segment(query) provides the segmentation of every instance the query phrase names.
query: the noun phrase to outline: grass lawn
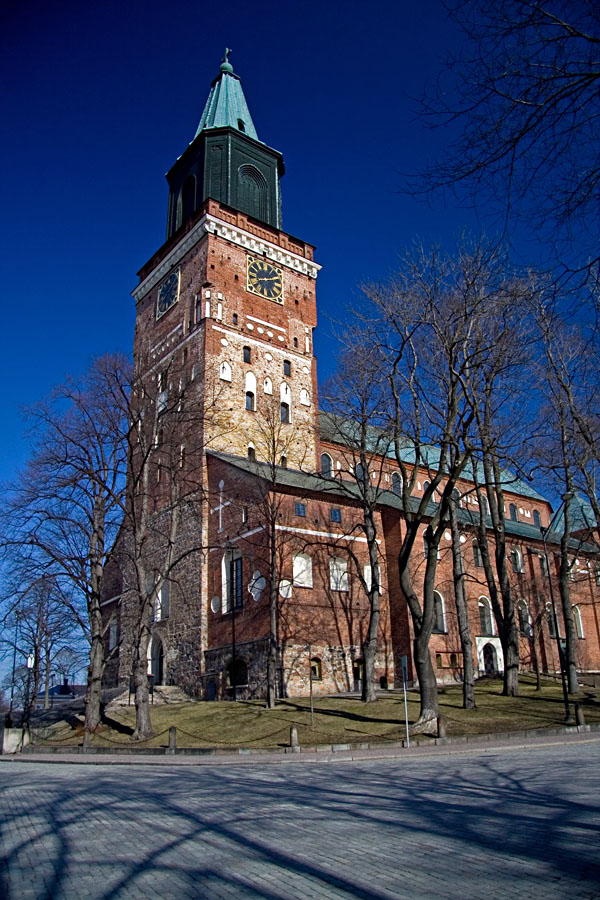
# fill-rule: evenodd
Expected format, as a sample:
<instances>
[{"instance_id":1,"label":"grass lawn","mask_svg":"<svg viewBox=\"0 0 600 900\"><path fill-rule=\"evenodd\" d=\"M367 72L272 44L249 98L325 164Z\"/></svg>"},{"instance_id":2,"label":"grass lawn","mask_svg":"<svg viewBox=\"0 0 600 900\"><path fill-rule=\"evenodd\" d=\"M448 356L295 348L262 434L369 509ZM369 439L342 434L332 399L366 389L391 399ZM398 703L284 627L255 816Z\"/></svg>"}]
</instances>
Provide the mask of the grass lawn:
<instances>
[{"instance_id":1,"label":"grass lawn","mask_svg":"<svg viewBox=\"0 0 600 900\"><path fill-rule=\"evenodd\" d=\"M296 725L301 746L321 744L399 741L405 737L404 703L401 690L382 693L376 703L366 705L354 697L327 697L314 699L314 726L311 722L310 702L308 698L291 698L279 701L274 710L267 710L261 701L217 702L192 702L152 706L151 715L155 737L134 747L162 747L168 745L169 726L177 727L177 747L198 748L265 748L289 745L290 726ZM502 683L500 679L482 680L476 687L477 710L463 710L461 685L440 688L440 711L446 717L448 736L502 732L556 726L564 723L564 706L560 683L544 680L542 690L536 691L534 678L525 674L520 680L520 697L501 697ZM91 739L92 747L132 746L130 739L135 719L134 706L109 713L112 727L104 724ZM600 691L584 687L581 700L587 723L600 722ZM47 743L64 746L81 743L81 730L66 725ZM409 725L418 719L419 701L417 692L408 692Z\"/></svg>"}]
</instances>

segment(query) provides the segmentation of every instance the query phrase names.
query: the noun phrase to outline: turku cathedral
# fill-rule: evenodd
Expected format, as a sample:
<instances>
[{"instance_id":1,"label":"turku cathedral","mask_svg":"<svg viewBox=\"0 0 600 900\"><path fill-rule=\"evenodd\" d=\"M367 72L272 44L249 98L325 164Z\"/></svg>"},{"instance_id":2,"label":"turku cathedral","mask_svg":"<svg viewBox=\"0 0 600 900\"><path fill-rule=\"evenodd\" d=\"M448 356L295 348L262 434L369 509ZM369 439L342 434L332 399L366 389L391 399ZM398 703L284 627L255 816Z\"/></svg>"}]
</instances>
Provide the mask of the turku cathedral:
<instances>
[{"instance_id":1,"label":"turku cathedral","mask_svg":"<svg viewBox=\"0 0 600 900\"><path fill-rule=\"evenodd\" d=\"M135 301L134 365L139 416L139 468L133 461L131 491L137 532L121 539L124 549L104 600L106 684L129 683L137 607L132 599L145 589L151 597L148 672L155 684L176 685L200 700L265 697L270 629L275 628L277 641L277 689L279 696L360 690L363 677L361 651L370 612L364 586L369 577L369 556L359 525L363 513L346 486L356 477L355 465L333 418L319 412L317 366L312 344L317 321L316 285L320 269L312 244L283 231L281 213L282 154L259 140L240 81L226 55L209 92L195 135L167 174L168 196L166 240L140 269ZM551 505L529 486L514 478L505 488L507 541L520 638L521 668L556 673L563 620L551 616L549 580L555 576L553 552L549 571L541 534L551 521ZM397 558L403 515L395 459L378 457L383 492L377 513L382 593L375 681L381 690L399 684L402 657L407 656L409 681L413 680L411 621L399 581ZM475 669L479 675L501 673L504 662L474 534L463 515L462 554L469 573L468 600ZM442 540L437 571L435 622L429 650L440 683L460 682L463 663L455 610L449 531ZM585 548L573 563L572 596L580 670L600 669L597 569ZM415 545L413 565L417 585L426 549ZM475 502L468 480L460 486L464 509ZM141 565L135 567L127 547L134 547ZM428 474L423 472L415 490L423 492Z\"/></svg>"}]
</instances>

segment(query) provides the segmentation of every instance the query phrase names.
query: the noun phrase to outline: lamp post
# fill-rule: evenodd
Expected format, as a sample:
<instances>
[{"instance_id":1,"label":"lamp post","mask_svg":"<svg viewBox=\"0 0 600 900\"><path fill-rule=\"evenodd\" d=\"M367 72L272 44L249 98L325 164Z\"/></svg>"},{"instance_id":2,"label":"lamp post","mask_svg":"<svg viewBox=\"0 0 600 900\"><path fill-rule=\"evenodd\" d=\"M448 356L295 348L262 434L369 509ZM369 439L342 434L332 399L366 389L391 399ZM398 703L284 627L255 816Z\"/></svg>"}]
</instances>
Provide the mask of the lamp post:
<instances>
[{"instance_id":1,"label":"lamp post","mask_svg":"<svg viewBox=\"0 0 600 900\"><path fill-rule=\"evenodd\" d=\"M562 497L561 505L554 514L547 527L541 529L546 570L549 581L550 595L555 634L557 643L563 695L563 699L565 710L565 722L570 725L574 721L571 714L564 660L564 654L561 642L556 610L552 571L550 567L547 548L547 541L549 533L553 530L552 525L565 505L573 496L573 492L566 492Z\"/></svg>"}]
</instances>

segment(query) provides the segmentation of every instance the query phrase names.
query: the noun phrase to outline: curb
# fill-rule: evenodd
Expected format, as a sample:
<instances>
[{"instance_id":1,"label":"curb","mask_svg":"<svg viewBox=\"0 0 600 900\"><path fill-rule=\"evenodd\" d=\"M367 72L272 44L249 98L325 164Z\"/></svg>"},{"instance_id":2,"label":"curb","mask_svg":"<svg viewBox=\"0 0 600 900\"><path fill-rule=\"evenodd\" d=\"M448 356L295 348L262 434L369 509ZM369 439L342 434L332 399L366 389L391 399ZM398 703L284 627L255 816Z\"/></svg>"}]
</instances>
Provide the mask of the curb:
<instances>
[{"instance_id":1,"label":"curb","mask_svg":"<svg viewBox=\"0 0 600 900\"><path fill-rule=\"evenodd\" d=\"M432 756L529 748L600 739L600 723L591 725L569 726L490 734L468 735L413 741L408 748L405 741L385 743L377 742L364 742L357 744L332 744L301 747L215 749L211 748L155 748L149 749L127 748L120 749L71 747L40 750L28 749L19 754L0 755L0 763L9 762L104 765L139 764L168 766L199 765L282 764L296 762L326 762L413 758Z\"/></svg>"}]
</instances>

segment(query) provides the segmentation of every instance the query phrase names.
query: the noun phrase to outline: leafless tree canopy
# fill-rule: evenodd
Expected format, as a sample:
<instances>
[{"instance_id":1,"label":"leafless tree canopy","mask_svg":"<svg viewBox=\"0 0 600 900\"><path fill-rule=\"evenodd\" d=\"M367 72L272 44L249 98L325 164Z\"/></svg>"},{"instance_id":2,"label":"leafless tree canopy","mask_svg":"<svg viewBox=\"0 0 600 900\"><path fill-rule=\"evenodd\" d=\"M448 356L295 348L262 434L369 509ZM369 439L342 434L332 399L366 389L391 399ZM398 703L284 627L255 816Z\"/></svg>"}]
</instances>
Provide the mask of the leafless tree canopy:
<instances>
[{"instance_id":1,"label":"leafless tree canopy","mask_svg":"<svg viewBox=\"0 0 600 900\"><path fill-rule=\"evenodd\" d=\"M568 270L577 269L589 273L597 270L600 215L600 8L596 0L454 0L449 12L467 37L461 55L449 61L446 71L424 102L425 119L432 125L446 125L457 136L440 159L433 161L411 185L418 192L451 187L469 194L478 208L499 211L507 225L512 218L524 215L544 240L554 241L559 259Z\"/></svg>"}]
</instances>

